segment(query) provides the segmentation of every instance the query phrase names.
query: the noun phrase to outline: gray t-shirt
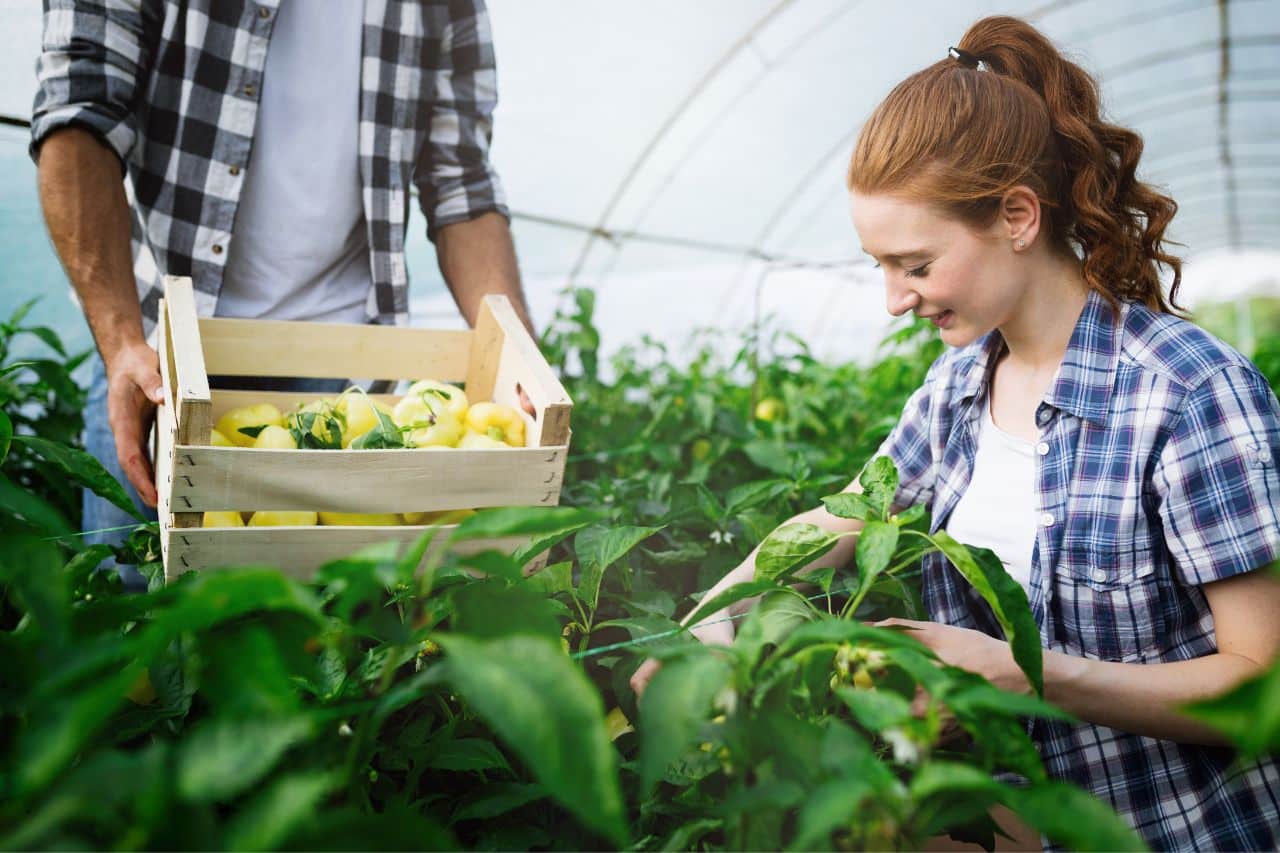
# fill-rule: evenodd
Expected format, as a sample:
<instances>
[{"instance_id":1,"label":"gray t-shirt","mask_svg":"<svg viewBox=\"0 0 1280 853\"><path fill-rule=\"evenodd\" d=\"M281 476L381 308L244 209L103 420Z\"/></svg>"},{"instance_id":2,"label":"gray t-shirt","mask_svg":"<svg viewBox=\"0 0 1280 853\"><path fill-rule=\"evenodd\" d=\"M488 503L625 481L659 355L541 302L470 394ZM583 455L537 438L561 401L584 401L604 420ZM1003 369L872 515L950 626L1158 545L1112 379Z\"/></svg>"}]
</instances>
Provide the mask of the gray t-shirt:
<instances>
[{"instance_id":1,"label":"gray t-shirt","mask_svg":"<svg viewBox=\"0 0 1280 853\"><path fill-rule=\"evenodd\" d=\"M373 283L362 199L358 152L358 126L363 2L343 2L308 5L284 0L270 37L253 146L245 173L216 314L220 316L362 323Z\"/></svg>"}]
</instances>

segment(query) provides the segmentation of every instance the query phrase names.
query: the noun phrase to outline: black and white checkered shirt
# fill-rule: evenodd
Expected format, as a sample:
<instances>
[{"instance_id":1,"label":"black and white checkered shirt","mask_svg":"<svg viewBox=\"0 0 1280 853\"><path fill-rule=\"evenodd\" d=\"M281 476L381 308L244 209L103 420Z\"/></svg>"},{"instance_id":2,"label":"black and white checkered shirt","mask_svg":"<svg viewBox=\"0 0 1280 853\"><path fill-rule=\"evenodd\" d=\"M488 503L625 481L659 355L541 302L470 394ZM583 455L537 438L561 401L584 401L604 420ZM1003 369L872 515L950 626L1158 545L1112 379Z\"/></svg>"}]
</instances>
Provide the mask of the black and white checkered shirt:
<instances>
[{"instance_id":1,"label":"black and white checkered shirt","mask_svg":"<svg viewBox=\"0 0 1280 853\"><path fill-rule=\"evenodd\" d=\"M31 151L36 157L41 142L60 127L77 126L93 131L122 158L134 212L133 243L138 291L148 334L155 323L162 274L192 276L200 315L214 313L254 135L268 47L280 0L45 0L42 53L38 63L39 89L34 103ZM439 227L495 210L507 216L502 190L488 159L492 112L496 102L496 71L489 23L483 0L364 0L358 149L373 282L366 313L369 321L402 325L408 319L408 282L404 251L410 186L416 184L432 238Z\"/></svg>"}]
</instances>

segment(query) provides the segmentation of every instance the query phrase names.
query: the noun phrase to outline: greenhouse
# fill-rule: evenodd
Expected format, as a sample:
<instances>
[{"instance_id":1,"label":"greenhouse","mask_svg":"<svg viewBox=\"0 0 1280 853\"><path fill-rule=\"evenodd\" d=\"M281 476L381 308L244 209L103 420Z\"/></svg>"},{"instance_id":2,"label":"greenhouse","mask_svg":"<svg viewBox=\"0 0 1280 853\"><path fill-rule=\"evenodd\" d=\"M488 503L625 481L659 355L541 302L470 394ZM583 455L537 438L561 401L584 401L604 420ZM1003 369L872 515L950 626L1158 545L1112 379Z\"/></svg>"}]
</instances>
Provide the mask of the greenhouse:
<instances>
[{"instance_id":1,"label":"greenhouse","mask_svg":"<svg viewBox=\"0 0 1280 853\"><path fill-rule=\"evenodd\" d=\"M1036 0L895 4L870 0L474 0L313 5L302 0L9 3L0 4L0 606L4 738L0 832L3 849L950 850L1276 850L1280 835L1280 5L1268 0Z\"/></svg>"}]
</instances>

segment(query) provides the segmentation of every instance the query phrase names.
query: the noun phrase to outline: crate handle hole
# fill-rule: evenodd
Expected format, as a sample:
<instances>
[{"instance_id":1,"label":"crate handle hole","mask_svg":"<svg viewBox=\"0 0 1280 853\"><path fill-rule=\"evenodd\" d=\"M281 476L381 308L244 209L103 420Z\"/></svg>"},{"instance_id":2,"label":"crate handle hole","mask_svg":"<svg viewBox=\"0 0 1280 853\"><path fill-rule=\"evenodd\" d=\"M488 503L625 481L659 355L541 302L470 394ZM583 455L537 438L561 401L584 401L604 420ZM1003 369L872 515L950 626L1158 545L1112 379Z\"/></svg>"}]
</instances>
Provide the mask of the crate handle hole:
<instances>
[{"instance_id":1,"label":"crate handle hole","mask_svg":"<svg viewBox=\"0 0 1280 853\"><path fill-rule=\"evenodd\" d=\"M517 382L515 386L516 399L519 400L525 393L521 383ZM535 423L538 418L536 406L535 405L535 410L530 416Z\"/></svg>"}]
</instances>

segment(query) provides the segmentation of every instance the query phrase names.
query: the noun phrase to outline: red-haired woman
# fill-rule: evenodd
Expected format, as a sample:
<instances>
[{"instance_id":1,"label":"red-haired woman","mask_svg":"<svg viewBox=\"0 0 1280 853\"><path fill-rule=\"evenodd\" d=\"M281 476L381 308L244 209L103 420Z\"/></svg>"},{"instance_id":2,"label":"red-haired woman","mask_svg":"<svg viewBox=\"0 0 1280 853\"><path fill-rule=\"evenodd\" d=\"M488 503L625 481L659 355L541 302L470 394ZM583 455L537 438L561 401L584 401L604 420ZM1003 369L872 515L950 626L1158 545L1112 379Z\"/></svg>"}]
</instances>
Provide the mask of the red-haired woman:
<instances>
[{"instance_id":1,"label":"red-haired woman","mask_svg":"<svg viewBox=\"0 0 1280 853\"><path fill-rule=\"evenodd\" d=\"M1097 83L1025 21L993 16L977 22L945 58L901 82L877 108L860 134L848 173L854 223L863 247L884 270L889 312L930 318L950 348L937 360L880 450L902 473L896 505L928 504L934 530L944 528L961 542L992 548L1023 587L1042 631L1046 697L1080 718L1079 724L1035 720L1031 729L1050 775L1076 783L1112 804L1154 849L1275 849L1280 842L1280 768L1273 757L1240 766L1217 735L1174 710L1181 704L1222 693L1271 664L1280 649L1280 582L1259 569L1280 558L1280 403L1256 368L1234 349L1174 313L1181 263L1161 247L1176 204L1134 176L1143 144L1136 134L1101 119ZM939 554L923 565L923 594L931 622L906 622L945 662L974 671L1008 690L1028 690L989 607ZM817 508L791 519L846 533L861 526ZM847 537L814 567L848 563L856 537ZM706 642L730 642L729 622L693 629ZM754 575L754 552L710 594ZM638 669L632 684L642 690L657 666L652 660ZM1168 298L1161 289L1160 266L1172 272Z\"/></svg>"}]
</instances>

